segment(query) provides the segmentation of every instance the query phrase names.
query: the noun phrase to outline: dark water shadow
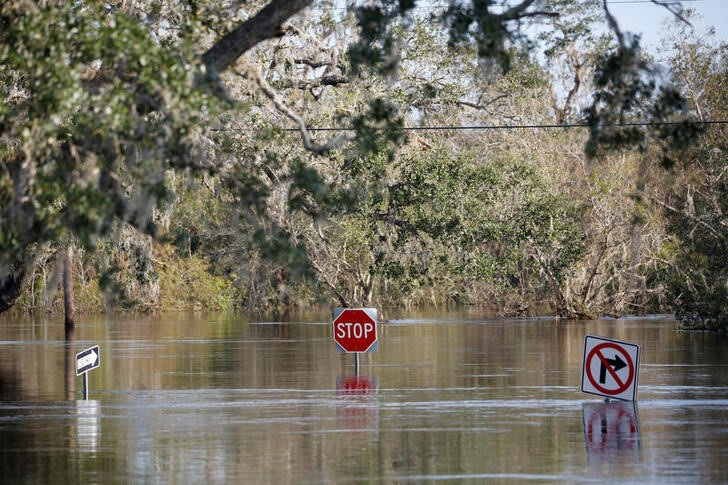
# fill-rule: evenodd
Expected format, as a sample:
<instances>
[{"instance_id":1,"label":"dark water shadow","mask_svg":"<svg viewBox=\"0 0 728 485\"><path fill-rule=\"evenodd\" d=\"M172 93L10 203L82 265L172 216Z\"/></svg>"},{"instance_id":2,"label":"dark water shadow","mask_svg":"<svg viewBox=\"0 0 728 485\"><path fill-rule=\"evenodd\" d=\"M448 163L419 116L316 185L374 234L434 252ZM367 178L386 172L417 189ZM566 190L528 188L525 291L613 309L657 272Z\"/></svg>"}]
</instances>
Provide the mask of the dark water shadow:
<instances>
[{"instance_id":1,"label":"dark water shadow","mask_svg":"<svg viewBox=\"0 0 728 485\"><path fill-rule=\"evenodd\" d=\"M66 327L65 329L64 348L64 394L66 400L75 400L75 394L76 390L75 383L76 380L75 369L76 364L74 348L74 329Z\"/></svg>"}]
</instances>

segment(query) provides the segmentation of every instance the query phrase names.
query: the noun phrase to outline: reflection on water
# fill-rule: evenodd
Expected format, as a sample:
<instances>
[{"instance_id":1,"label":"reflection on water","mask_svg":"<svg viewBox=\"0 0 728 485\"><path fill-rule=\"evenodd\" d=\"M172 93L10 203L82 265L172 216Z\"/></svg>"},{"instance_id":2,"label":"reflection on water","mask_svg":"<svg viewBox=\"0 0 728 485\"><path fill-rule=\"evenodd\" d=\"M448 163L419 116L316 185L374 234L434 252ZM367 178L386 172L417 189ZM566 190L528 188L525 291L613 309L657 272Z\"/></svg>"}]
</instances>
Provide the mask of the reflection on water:
<instances>
[{"instance_id":1,"label":"reflection on water","mask_svg":"<svg viewBox=\"0 0 728 485\"><path fill-rule=\"evenodd\" d=\"M342 483L350 481L415 482L444 481L661 482L721 483L728 480L728 341L722 336L677 332L673 321L659 318L561 323L550 319L494 320L463 312L455 314L402 316L381 326L379 353L362 355L360 376L352 375L351 356L335 352L328 316L297 317L295 322L250 323L234 319L194 318L102 320L77 323L74 334L65 334L62 323L13 321L0 323L0 462L3 480L37 482L147 482ZM597 334L642 345L638 413L631 403L608 403L579 391L585 334ZM105 364L89 375L94 401L79 401L80 378L67 372L75 353L98 343L103 348Z\"/></svg>"},{"instance_id":2,"label":"reflection on water","mask_svg":"<svg viewBox=\"0 0 728 485\"><path fill-rule=\"evenodd\" d=\"M641 457L641 440L636 405L631 402L612 402L591 402L582 404L584 435L586 445L588 464L600 463L611 464L621 464L638 461Z\"/></svg>"},{"instance_id":3,"label":"reflection on water","mask_svg":"<svg viewBox=\"0 0 728 485\"><path fill-rule=\"evenodd\" d=\"M75 373L75 364L76 366L74 347L74 327L66 327L64 330L64 355L63 359L64 365L64 371L63 375L64 379L65 400L73 400L76 388L75 385L76 378Z\"/></svg>"},{"instance_id":4,"label":"reflection on water","mask_svg":"<svg viewBox=\"0 0 728 485\"><path fill-rule=\"evenodd\" d=\"M360 375L351 375L339 378L336 385L338 427L345 429L358 430L366 430L378 425L379 404L377 400L377 384L375 379Z\"/></svg>"},{"instance_id":5,"label":"reflection on water","mask_svg":"<svg viewBox=\"0 0 728 485\"><path fill-rule=\"evenodd\" d=\"M95 452L99 449L100 433L100 401L96 400L76 400L76 431L75 435L76 439L77 449L84 452Z\"/></svg>"}]
</instances>

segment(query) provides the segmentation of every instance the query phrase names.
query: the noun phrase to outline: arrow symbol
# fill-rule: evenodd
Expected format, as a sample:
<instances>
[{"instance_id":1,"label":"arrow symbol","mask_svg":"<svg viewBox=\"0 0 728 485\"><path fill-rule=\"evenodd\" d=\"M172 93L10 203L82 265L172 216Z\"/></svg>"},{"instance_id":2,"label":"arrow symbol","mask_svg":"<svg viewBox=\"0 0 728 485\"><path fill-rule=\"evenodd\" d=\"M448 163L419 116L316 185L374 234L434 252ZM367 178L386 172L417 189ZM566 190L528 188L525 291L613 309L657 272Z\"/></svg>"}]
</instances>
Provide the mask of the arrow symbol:
<instances>
[{"instance_id":1,"label":"arrow symbol","mask_svg":"<svg viewBox=\"0 0 728 485\"><path fill-rule=\"evenodd\" d=\"M77 364L77 369L83 368L89 365L93 365L97 362L98 358L98 354L94 351L78 359Z\"/></svg>"},{"instance_id":2,"label":"arrow symbol","mask_svg":"<svg viewBox=\"0 0 728 485\"><path fill-rule=\"evenodd\" d=\"M606 378L606 373L607 369L604 363L605 361L613 368L615 372L627 366L627 363L620 358L616 353L614 359L604 359L601 364L600 369L599 383L605 384Z\"/></svg>"}]
</instances>

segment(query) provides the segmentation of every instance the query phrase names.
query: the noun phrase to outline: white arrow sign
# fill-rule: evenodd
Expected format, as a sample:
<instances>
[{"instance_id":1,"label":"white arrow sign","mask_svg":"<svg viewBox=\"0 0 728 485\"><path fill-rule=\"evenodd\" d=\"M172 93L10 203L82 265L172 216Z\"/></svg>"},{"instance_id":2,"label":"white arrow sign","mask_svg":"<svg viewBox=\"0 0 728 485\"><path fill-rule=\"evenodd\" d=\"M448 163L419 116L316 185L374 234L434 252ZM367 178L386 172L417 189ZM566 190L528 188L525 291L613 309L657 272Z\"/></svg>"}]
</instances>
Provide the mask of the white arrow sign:
<instances>
[{"instance_id":1,"label":"white arrow sign","mask_svg":"<svg viewBox=\"0 0 728 485\"><path fill-rule=\"evenodd\" d=\"M98 359L98 355L94 350L90 353L80 358L77 362L77 369L80 369L89 365L92 365L96 363Z\"/></svg>"},{"instance_id":2,"label":"white arrow sign","mask_svg":"<svg viewBox=\"0 0 728 485\"><path fill-rule=\"evenodd\" d=\"M80 375L99 366L100 364L100 353L98 345L85 350L76 354L76 361L77 367L76 374Z\"/></svg>"}]
</instances>

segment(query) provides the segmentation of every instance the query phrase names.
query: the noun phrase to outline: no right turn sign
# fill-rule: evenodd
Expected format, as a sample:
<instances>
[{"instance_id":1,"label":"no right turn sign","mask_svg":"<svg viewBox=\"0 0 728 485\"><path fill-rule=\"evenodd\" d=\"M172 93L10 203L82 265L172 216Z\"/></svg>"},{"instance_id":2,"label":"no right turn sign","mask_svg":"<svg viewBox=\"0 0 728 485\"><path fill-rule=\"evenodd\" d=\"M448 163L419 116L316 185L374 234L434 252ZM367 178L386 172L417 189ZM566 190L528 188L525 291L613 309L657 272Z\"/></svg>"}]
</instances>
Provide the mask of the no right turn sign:
<instances>
[{"instance_id":1,"label":"no right turn sign","mask_svg":"<svg viewBox=\"0 0 728 485\"><path fill-rule=\"evenodd\" d=\"M640 349L639 345L595 336L587 335L585 339L581 391L609 398L630 401L634 401L636 396Z\"/></svg>"}]
</instances>

